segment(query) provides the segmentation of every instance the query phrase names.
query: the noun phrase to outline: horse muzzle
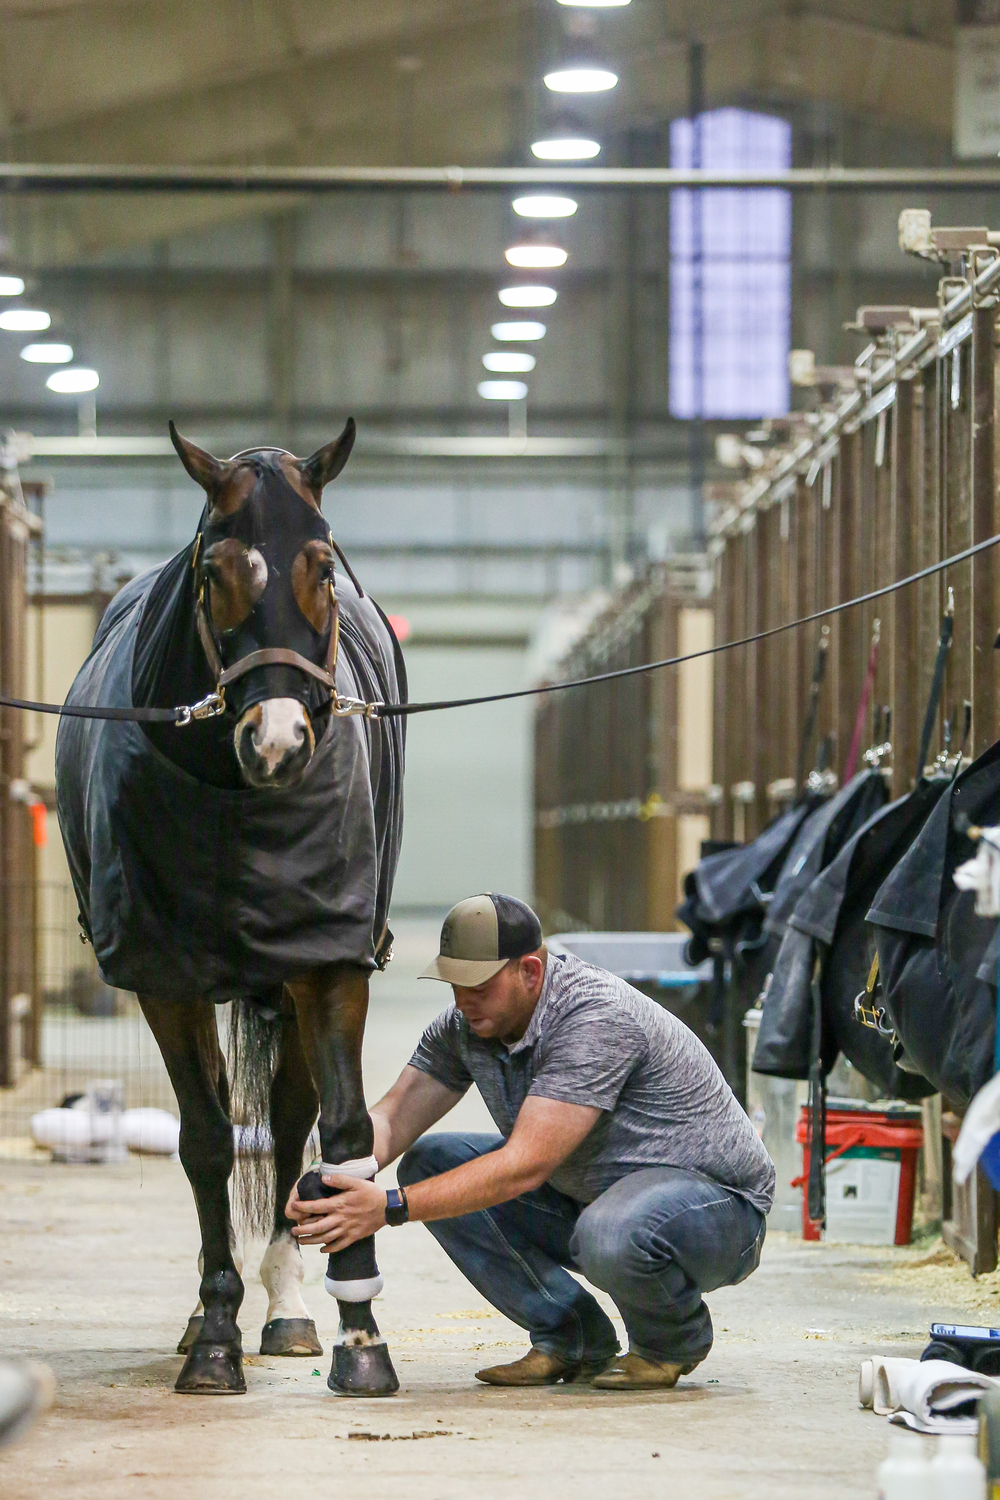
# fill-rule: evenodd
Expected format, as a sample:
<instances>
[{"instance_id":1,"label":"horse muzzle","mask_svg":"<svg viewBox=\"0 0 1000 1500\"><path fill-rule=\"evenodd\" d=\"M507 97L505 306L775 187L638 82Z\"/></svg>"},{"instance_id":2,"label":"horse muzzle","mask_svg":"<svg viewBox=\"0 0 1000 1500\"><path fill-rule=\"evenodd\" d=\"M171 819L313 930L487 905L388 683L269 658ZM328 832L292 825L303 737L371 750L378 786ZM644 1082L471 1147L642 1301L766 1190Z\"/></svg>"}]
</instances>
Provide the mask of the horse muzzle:
<instances>
[{"instance_id":1,"label":"horse muzzle","mask_svg":"<svg viewBox=\"0 0 1000 1500\"><path fill-rule=\"evenodd\" d=\"M258 702L241 715L234 733L234 747L242 775L248 785L256 789L284 790L294 786L302 776L315 750L315 737L307 711L301 702L292 698L273 698Z\"/></svg>"}]
</instances>

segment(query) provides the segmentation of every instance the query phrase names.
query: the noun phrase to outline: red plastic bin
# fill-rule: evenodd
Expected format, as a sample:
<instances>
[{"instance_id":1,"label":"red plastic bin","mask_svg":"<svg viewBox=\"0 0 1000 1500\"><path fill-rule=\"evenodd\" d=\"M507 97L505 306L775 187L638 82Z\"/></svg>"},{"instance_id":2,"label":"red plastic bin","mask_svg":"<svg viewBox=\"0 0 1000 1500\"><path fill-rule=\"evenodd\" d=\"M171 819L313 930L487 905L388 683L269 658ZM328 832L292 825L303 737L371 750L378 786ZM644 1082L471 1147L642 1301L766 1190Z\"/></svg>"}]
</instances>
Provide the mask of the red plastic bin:
<instances>
[{"instance_id":1,"label":"red plastic bin","mask_svg":"<svg viewBox=\"0 0 1000 1500\"><path fill-rule=\"evenodd\" d=\"M830 1161L854 1147L867 1147L898 1150L900 1157L900 1176L897 1215L894 1244L903 1245L911 1243L918 1153L923 1143L922 1126L913 1119L901 1119L889 1112L869 1109L847 1109L827 1108L825 1133L826 1161ZM803 1239L816 1241L820 1239L820 1225L809 1218L807 1185L810 1167L809 1114L807 1106L802 1105L795 1138L803 1146L803 1175L791 1185L802 1185L802 1209Z\"/></svg>"}]
</instances>

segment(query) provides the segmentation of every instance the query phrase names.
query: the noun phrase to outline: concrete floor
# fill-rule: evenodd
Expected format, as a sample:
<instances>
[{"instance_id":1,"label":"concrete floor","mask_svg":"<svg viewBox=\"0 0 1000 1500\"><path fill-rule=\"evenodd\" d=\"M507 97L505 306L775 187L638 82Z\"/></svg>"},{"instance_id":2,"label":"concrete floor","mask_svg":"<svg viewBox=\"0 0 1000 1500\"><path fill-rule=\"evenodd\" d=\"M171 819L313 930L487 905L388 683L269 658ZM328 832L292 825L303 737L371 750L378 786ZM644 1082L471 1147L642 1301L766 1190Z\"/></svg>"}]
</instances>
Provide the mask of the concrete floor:
<instances>
[{"instance_id":1,"label":"concrete floor","mask_svg":"<svg viewBox=\"0 0 1000 1500\"><path fill-rule=\"evenodd\" d=\"M248 1356L248 1395L229 1399L180 1397L171 1388L181 1360L172 1351L196 1297L196 1220L188 1187L178 1163L135 1159L119 1167L59 1167L44 1161L0 1163L1 1353L46 1359L60 1382L55 1407L25 1440L0 1458L0 1493L7 1500L185 1499L197 1488L223 1500L255 1500L286 1491L353 1494L356 1484L432 1500L563 1494L599 1500L669 1489L687 1500L865 1496L874 1493L874 1471L887 1446L886 1423L856 1407L857 1368L865 1353L916 1354L934 1317L998 1321L998 1277L973 1282L948 1252L929 1247L900 1251L805 1245L780 1235L770 1237L760 1270L745 1284L710 1296L717 1341L710 1358L673 1393L618 1395L575 1386L510 1392L479 1386L472 1371L525 1349L524 1333L491 1310L445 1259L422 1225L379 1234L378 1249L387 1287L376 1308L402 1383L398 1397L376 1402L339 1400L325 1389L330 1358L285 1360ZM370 1098L396 1075L422 1022L448 997L442 987L411 982L427 947L428 929L410 928L391 976L374 982L366 1064ZM326 1346L335 1330L336 1308L321 1289L322 1257L308 1252L307 1298ZM259 1282L250 1272L242 1317L245 1347L252 1351L267 1303ZM454 1118L470 1126L484 1123L479 1101L465 1100Z\"/></svg>"}]
</instances>

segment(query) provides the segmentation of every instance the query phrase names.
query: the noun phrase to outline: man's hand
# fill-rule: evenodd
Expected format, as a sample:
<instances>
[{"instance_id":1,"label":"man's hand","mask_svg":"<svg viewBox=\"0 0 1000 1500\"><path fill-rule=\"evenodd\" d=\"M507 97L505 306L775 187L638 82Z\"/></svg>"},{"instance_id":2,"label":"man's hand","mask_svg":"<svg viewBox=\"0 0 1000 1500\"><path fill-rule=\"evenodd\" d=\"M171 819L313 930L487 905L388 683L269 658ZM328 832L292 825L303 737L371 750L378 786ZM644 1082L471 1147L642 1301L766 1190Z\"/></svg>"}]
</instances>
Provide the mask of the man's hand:
<instances>
[{"instance_id":1,"label":"man's hand","mask_svg":"<svg viewBox=\"0 0 1000 1500\"><path fill-rule=\"evenodd\" d=\"M298 1224L292 1231L300 1245L319 1245L328 1253L344 1249L356 1241L370 1236L385 1225L386 1191L372 1182L338 1173L326 1173L321 1177L324 1183L338 1190L334 1197L316 1200L299 1200L294 1188L286 1206L286 1214Z\"/></svg>"}]
</instances>

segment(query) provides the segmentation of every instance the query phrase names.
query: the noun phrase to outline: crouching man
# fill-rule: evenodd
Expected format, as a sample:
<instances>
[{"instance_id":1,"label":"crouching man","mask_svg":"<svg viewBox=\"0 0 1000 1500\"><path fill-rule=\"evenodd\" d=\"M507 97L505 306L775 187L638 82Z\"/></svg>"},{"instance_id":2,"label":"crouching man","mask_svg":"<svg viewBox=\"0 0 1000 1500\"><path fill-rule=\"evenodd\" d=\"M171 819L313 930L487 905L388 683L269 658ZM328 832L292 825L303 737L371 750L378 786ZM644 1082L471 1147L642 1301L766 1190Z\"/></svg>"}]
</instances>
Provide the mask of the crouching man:
<instances>
[{"instance_id":1,"label":"crouching man","mask_svg":"<svg viewBox=\"0 0 1000 1500\"><path fill-rule=\"evenodd\" d=\"M331 1198L288 1203L299 1241L337 1251L383 1226L422 1221L484 1298L530 1333L531 1351L515 1362L477 1371L477 1378L493 1385L522 1386L585 1379L611 1391L669 1388L707 1357L714 1337L703 1293L744 1280L758 1265L776 1178L771 1160L708 1052L683 1023L616 977L573 957L547 954L535 912L513 897L483 894L458 903L444 921L439 954L424 976L452 984L455 1002L427 1028L397 1082L371 1112L380 1168L402 1154L396 1190L330 1173ZM500 1134L425 1133L476 1083ZM614 1326L593 1296L564 1268L573 1267L614 1300L628 1331L629 1351L620 1356Z\"/></svg>"}]
</instances>

